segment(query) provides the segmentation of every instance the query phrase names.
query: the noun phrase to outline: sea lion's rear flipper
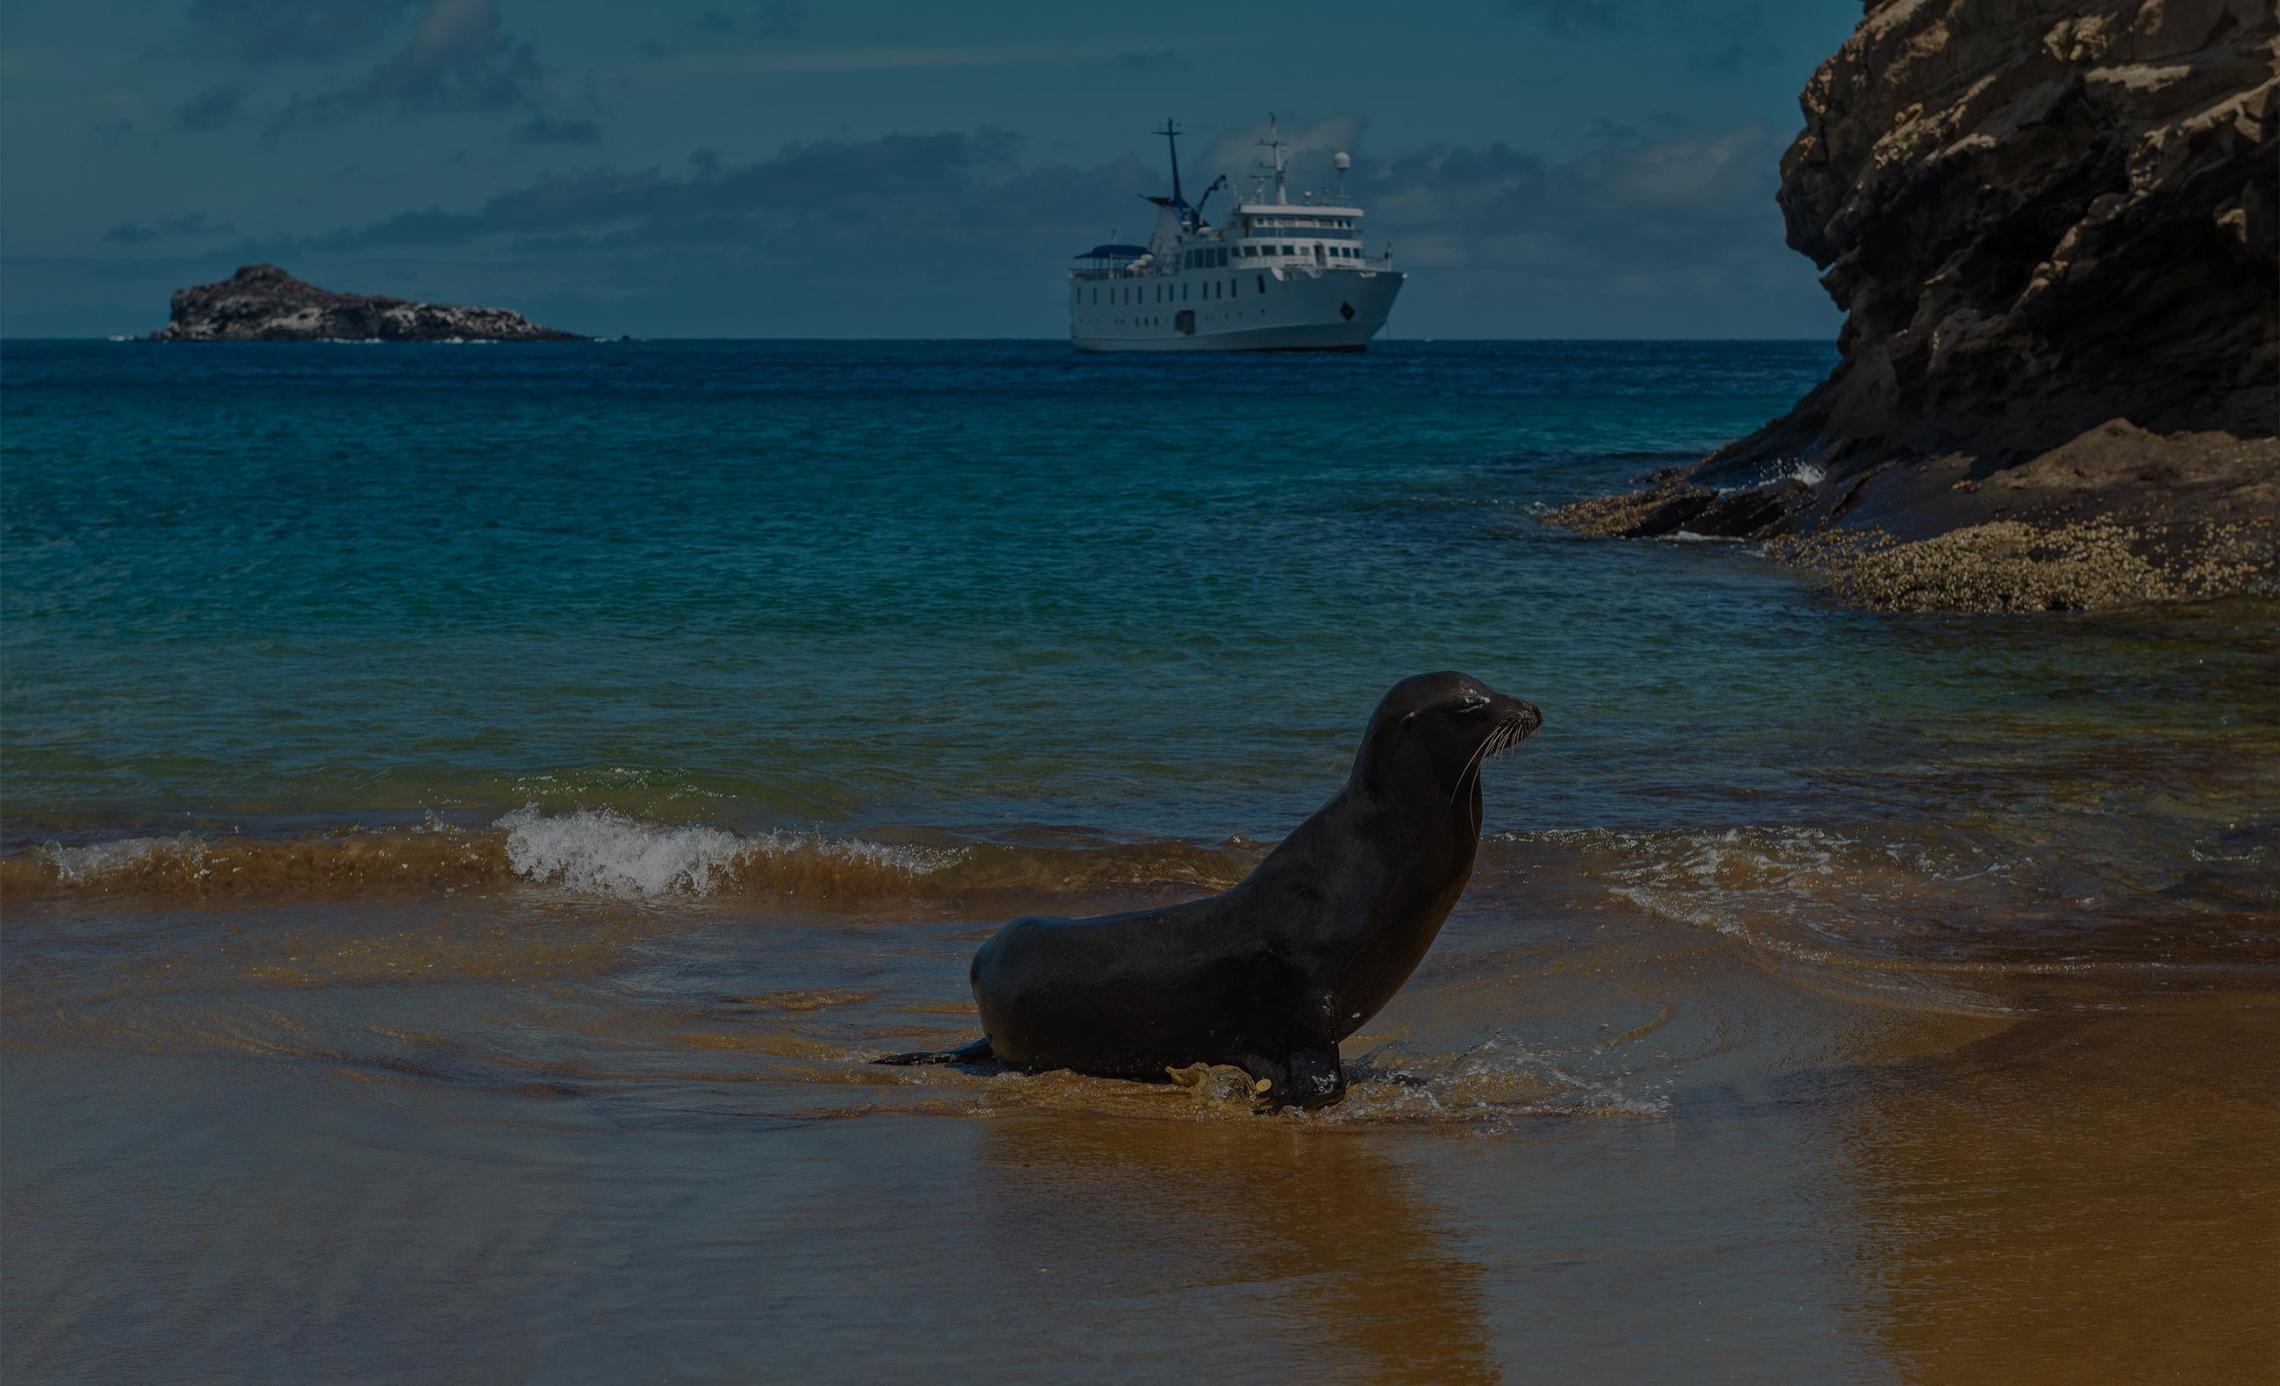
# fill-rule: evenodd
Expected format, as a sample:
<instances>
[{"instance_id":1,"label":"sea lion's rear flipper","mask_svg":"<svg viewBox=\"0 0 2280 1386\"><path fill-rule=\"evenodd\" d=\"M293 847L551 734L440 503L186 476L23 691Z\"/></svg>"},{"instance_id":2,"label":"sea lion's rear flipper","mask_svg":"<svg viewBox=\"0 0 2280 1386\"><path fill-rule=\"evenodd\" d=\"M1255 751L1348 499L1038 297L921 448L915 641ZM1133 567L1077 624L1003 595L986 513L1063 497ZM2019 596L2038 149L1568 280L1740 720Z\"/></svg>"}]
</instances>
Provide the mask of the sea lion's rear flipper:
<instances>
[{"instance_id":1,"label":"sea lion's rear flipper","mask_svg":"<svg viewBox=\"0 0 2280 1386\"><path fill-rule=\"evenodd\" d=\"M1347 1088L1336 1044L1303 1048L1272 1061L1246 1061L1243 1066L1255 1076L1254 1111L1273 1112L1292 1106L1311 1111L1341 1101Z\"/></svg>"},{"instance_id":2,"label":"sea lion's rear flipper","mask_svg":"<svg viewBox=\"0 0 2280 1386\"><path fill-rule=\"evenodd\" d=\"M920 1051L887 1056L871 1061L877 1064L904 1066L933 1065L986 1065L995 1063L995 1056L986 1036L959 1048L942 1051Z\"/></svg>"}]
</instances>

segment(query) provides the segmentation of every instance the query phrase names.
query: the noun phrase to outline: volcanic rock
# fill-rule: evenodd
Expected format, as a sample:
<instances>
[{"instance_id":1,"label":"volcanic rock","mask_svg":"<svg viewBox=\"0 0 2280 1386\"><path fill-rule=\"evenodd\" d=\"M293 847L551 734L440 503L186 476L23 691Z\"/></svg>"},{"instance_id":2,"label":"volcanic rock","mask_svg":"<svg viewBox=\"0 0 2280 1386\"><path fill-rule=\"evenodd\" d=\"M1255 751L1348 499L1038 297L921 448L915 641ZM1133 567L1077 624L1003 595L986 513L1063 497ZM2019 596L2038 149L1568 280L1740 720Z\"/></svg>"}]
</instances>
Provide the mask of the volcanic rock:
<instances>
[{"instance_id":1,"label":"volcanic rock","mask_svg":"<svg viewBox=\"0 0 2280 1386\"><path fill-rule=\"evenodd\" d=\"M587 338L535 324L506 309L430 304L383 296L331 292L308 284L273 264L243 266L229 280L179 289L172 297L169 324L151 336L152 341L268 341L373 340L409 342L464 341L579 341Z\"/></svg>"},{"instance_id":2,"label":"volcanic rock","mask_svg":"<svg viewBox=\"0 0 2280 1386\"><path fill-rule=\"evenodd\" d=\"M1593 502L1554 515L1555 522L1633 535L1687 531L1749 536L1879 529L1906 543L1989 522L2074 524L2096 513L2149 533L2272 521L2280 458L2280 26L2271 0L1870 0L1862 23L1801 94L1805 126L1783 158L1779 196L1790 244L1824 269L1822 284L1847 314L1834 372L1785 416L1623 503Z\"/></svg>"}]
</instances>

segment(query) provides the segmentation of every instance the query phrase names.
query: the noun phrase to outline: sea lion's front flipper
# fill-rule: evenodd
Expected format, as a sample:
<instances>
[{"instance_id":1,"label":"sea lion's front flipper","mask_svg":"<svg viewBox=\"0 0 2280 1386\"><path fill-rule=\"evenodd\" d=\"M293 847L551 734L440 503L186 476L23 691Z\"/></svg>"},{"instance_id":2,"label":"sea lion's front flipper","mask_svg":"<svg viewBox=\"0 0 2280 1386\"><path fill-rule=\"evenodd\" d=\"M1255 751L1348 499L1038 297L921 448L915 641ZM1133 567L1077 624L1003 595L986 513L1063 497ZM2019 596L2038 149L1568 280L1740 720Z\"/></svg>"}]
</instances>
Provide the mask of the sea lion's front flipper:
<instances>
[{"instance_id":1,"label":"sea lion's front flipper","mask_svg":"<svg viewBox=\"0 0 2280 1386\"><path fill-rule=\"evenodd\" d=\"M1246 1062L1244 1067L1255 1076L1254 1110L1271 1113L1293 1105L1309 1111L1335 1104L1345 1095L1346 1085L1336 1044L1302 1048L1278 1059Z\"/></svg>"},{"instance_id":2,"label":"sea lion's front flipper","mask_svg":"<svg viewBox=\"0 0 2280 1386\"><path fill-rule=\"evenodd\" d=\"M995 1064L997 1061L986 1036L959 1048L940 1051L922 1051L890 1055L870 1060L875 1064L902 1066L939 1065L974 1067Z\"/></svg>"}]
</instances>

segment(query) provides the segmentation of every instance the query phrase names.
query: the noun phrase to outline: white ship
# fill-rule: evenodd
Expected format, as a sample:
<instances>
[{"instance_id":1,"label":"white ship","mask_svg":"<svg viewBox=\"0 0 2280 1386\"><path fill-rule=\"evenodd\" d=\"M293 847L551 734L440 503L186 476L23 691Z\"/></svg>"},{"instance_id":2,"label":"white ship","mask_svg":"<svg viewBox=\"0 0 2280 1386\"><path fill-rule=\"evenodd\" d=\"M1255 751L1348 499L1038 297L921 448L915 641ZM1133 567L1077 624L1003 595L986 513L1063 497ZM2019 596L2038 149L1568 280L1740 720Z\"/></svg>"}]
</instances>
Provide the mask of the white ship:
<instances>
[{"instance_id":1,"label":"white ship","mask_svg":"<svg viewBox=\"0 0 2280 1386\"><path fill-rule=\"evenodd\" d=\"M1351 159L1341 152L1332 159L1339 185L1335 194L1306 194L1295 204L1286 193L1286 147L1271 116L1269 137L1259 142L1270 151L1250 201L1236 204L1225 226L1213 225L1203 215L1211 196L1228 182L1222 174L1191 207L1182 196L1174 123L1161 129L1172 151L1172 193L1146 198L1158 208L1155 228L1147 245L1104 244L1084 253L1070 276L1071 336L1076 348L1093 351L1277 350L1361 351L1385 323L1406 276L1392 269L1390 253L1370 257L1363 246L1361 208L1345 204L1343 181ZM1271 170L1272 200L1264 185Z\"/></svg>"}]
</instances>

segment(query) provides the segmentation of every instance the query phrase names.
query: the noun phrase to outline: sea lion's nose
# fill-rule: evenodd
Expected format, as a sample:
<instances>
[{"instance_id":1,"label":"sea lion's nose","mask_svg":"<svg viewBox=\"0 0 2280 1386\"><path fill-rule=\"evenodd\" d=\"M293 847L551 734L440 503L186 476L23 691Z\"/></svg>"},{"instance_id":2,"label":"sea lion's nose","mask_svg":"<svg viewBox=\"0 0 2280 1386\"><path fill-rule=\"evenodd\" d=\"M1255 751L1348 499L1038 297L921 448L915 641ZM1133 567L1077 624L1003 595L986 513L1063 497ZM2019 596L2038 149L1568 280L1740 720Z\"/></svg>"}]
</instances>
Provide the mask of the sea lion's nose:
<instances>
[{"instance_id":1,"label":"sea lion's nose","mask_svg":"<svg viewBox=\"0 0 2280 1386\"><path fill-rule=\"evenodd\" d=\"M1543 715L1537 706L1523 700L1515 700L1520 717L1524 718L1527 728L1532 732L1543 724Z\"/></svg>"}]
</instances>

